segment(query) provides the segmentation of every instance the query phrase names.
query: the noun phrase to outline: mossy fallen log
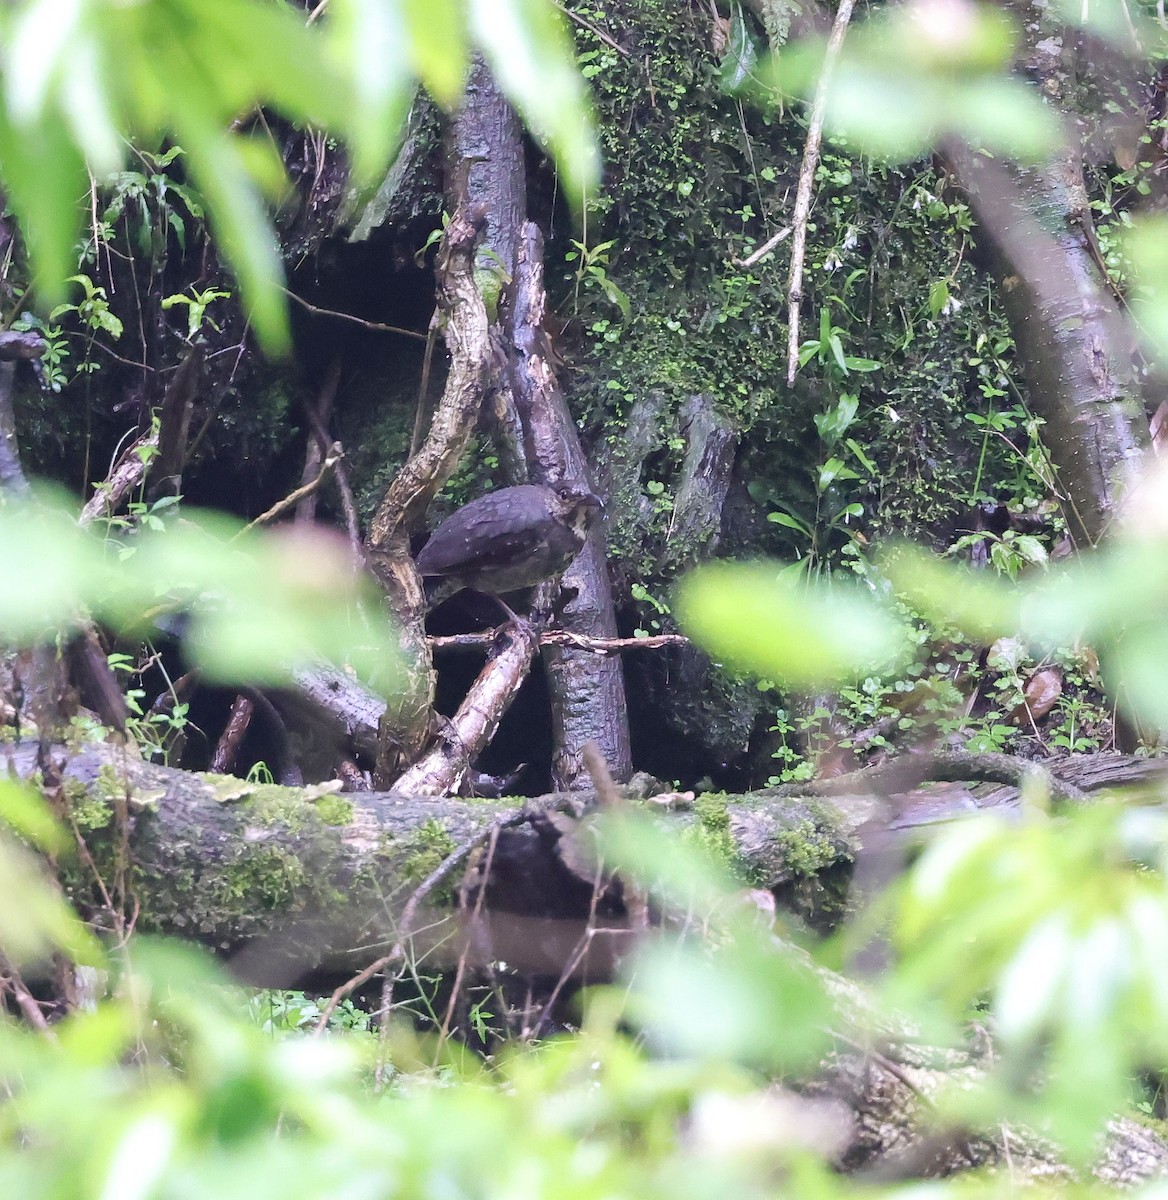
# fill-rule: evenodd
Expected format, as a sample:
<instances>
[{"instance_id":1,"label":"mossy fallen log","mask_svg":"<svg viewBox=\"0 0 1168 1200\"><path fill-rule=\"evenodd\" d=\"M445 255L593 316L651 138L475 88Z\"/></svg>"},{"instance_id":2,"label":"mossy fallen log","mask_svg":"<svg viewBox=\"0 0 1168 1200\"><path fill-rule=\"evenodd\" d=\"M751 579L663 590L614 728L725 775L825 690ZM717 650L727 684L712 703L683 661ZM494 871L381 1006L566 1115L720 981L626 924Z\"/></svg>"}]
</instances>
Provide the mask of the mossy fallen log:
<instances>
[{"instance_id":1,"label":"mossy fallen log","mask_svg":"<svg viewBox=\"0 0 1168 1200\"><path fill-rule=\"evenodd\" d=\"M58 866L62 882L80 911L98 920L111 902L136 915L136 928L195 940L227 959L250 981L280 986L314 972L350 971L375 959L400 938L402 913L423 882L446 860L451 869L426 885L424 920L410 922L415 946L439 962L465 955L480 965L502 958L531 974L556 976L563 971L584 926L597 913L591 879L575 865L571 845L575 822L596 803L592 792L563 793L532 800L445 799L388 793L340 793L336 784L290 788L145 764L131 749L93 744L76 750L56 749L43 770L32 745L6 748L10 773L38 781L77 834L79 854ZM874 792L803 796L763 792L738 796L662 794L644 778L626 793L730 865L746 884L772 892L781 904L820 928L841 917L855 858L892 828L902 830L990 806L1009 810L1017 790L998 785L986 793L952 784L891 798ZM1088 790L1159 769L1145 760L1095 756L1060 764L1060 775L1079 774ZM612 941L576 968L595 979L620 952L625 916L617 888L603 913ZM457 893L469 865L478 916L474 929L458 917Z\"/></svg>"}]
</instances>

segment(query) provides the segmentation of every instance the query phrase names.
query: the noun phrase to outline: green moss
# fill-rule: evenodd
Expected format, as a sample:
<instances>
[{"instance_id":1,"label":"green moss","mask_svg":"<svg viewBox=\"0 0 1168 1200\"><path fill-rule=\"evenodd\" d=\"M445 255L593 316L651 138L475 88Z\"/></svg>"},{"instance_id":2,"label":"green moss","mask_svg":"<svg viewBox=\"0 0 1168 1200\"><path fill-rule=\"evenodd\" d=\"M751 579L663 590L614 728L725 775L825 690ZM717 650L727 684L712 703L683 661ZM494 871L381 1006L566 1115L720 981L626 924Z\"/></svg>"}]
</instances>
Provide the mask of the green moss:
<instances>
[{"instance_id":1,"label":"green moss","mask_svg":"<svg viewBox=\"0 0 1168 1200\"><path fill-rule=\"evenodd\" d=\"M308 882L304 864L298 856L278 846L264 845L247 848L233 863L220 896L222 902L229 905L255 905L268 910L281 909L289 905L296 894Z\"/></svg>"},{"instance_id":2,"label":"green moss","mask_svg":"<svg viewBox=\"0 0 1168 1200\"><path fill-rule=\"evenodd\" d=\"M333 793L318 797L314 803L315 810L320 819L327 825L336 826L348 825L352 821L354 809L353 803L344 796Z\"/></svg>"},{"instance_id":3,"label":"green moss","mask_svg":"<svg viewBox=\"0 0 1168 1200\"><path fill-rule=\"evenodd\" d=\"M819 821L808 817L778 835L777 840L784 863L790 872L800 875L811 875L823 868L837 864L841 856L838 839Z\"/></svg>"},{"instance_id":4,"label":"green moss","mask_svg":"<svg viewBox=\"0 0 1168 1200\"><path fill-rule=\"evenodd\" d=\"M114 821L113 799L123 799L126 793L125 785L118 780L111 767L103 766L99 773L96 788L90 790L80 781L67 777L63 780L63 790L70 818L82 834L109 827Z\"/></svg>"},{"instance_id":5,"label":"green moss","mask_svg":"<svg viewBox=\"0 0 1168 1200\"><path fill-rule=\"evenodd\" d=\"M399 844L397 853L403 856L402 878L411 883L421 882L455 849L455 843L440 821L431 817L424 822L413 836Z\"/></svg>"},{"instance_id":6,"label":"green moss","mask_svg":"<svg viewBox=\"0 0 1168 1200\"><path fill-rule=\"evenodd\" d=\"M702 794L694 801L693 808L700 824L709 830L722 832L730 830L729 798L726 793L707 792Z\"/></svg>"},{"instance_id":7,"label":"green moss","mask_svg":"<svg viewBox=\"0 0 1168 1200\"><path fill-rule=\"evenodd\" d=\"M693 808L697 821L686 830L685 840L699 848L737 875L743 876L745 867L730 831L730 818L727 795L723 793L705 793L695 800Z\"/></svg>"},{"instance_id":8,"label":"green moss","mask_svg":"<svg viewBox=\"0 0 1168 1200\"><path fill-rule=\"evenodd\" d=\"M308 822L325 819L319 810L319 801L315 804L307 800L300 789L284 787L276 784L260 784L251 788L241 802L245 805L249 821L266 828L281 827L292 833L300 832ZM325 821L329 825L335 822Z\"/></svg>"}]
</instances>

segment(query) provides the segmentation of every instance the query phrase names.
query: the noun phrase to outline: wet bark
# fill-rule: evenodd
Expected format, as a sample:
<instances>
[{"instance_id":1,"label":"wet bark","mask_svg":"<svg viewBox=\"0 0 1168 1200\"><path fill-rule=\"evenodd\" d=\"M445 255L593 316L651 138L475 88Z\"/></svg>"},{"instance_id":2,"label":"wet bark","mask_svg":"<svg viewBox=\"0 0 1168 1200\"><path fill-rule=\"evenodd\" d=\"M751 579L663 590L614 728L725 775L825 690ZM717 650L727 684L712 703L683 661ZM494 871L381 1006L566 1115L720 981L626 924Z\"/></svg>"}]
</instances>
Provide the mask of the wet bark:
<instances>
[{"instance_id":1,"label":"wet bark","mask_svg":"<svg viewBox=\"0 0 1168 1200\"><path fill-rule=\"evenodd\" d=\"M475 58L467 84L462 105L450 128L448 140L449 171L455 187L447 186L448 195L456 188L465 188L465 201L481 208L486 217L486 228L476 264L483 269L500 268L509 276L513 276L522 224L526 219L526 176L521 127L516 114L502 96L482 58Z\"/></svg>"},{"instance_id":2,"label":"wet bark","mask_svg":"<svg viewBox=\"0 0 1168 1200\"><path fill-rule=\"evenodd\" d=\"M472 70L464 105L452 129L452 176L465 183L465 199L487 213L487 233L477 264L480 282L492 288L488 301L498 297L497 362L506 361L508 367L489 390L489 403L504 464L511 483L554 481L563 478L587 479L589 472L572 415L554 374L543 325L544 305L542 239L537 227L526 220L526 175L519 121L480 60ZM571 788L588 784L580 755L585 741L596 741L616 779L627 779L632 770L623 675L619 661L560 647L545 647L542 653L549 683L553 734L553 777L557 786ZM576 596L560 610L564 629L588 637L613 638L617 631L601 530L594 530L580 555L564 574L562 585ZM545 593L536 603L551 610L554 598Z\"/></svg>"},{"instance_id":3,"label":"wet bark","mask_svg":"<svg viewBox=\"0 0 1168 1200\"><path fill-rule=\"evenodd\" d=\"M501 632L502 643L478 676L452 719L440 721L435 743L425 756L405 771L394 784L394 790L406 794L426 794L440 796L459 791L470 770L472 759L494 736L501 720L529 673L538 643L538 634L533 627L521 624L504 626Z\"/></svg>"},{"instance_id":4,"label":"wet bark","mask_svg":"<svg viewBox=\"0 0 1168 1200\"><path fill-rule=\"evenodd\" d=\"M1081 548L1099 543L1117 514L1124 487L1149 440L1143 381L1138 368L1138 339L1108 273L1095 233L1084 174L1083 105L1089 105L1078 69L1082 35L1063 26L1056 11L1030 0L1014 0L1008 5L1020 22L1025 43L1025 73L1062 117L1062 143L1043 165L1012 169L954 142L943 149L949 165L968 194L979 225L979 239L987 244L1035 411L1047 421L1042 435L1057 470L1069 532ZM1140 80L1125 80L1131 95L1140 95Z\"/></svg>"},{"instance_id":5,"label":"wet bark","mask_svg":"<svg viewBox=\"0 0 1168 1200\"><path fill-rule=\"evenodd\" d=\"M717 549L726 499L732 478L738 442L738 434L731 419L719 410L710 396L694 395L687 400L680 413L680 426L686 449L679 476L666 544L670 561L677 570L691 565L700 559L712 556Z\"/></svg>"},{"instance_id":6,"label":"wet bark","mask_svg":"<svg viewBox=\"0 0 1168 1200\"><path fill-rule=\"evenodd\" d=\"M372 519L366 541L368 563L389 597L400 631L400 646L405 666L401 686L381 722L377 752L377 776L387 782L421 754L430 730L434 683L430 652L424 633L425 597L410 551L410 534L418 527L433 496L454 471L472 435L484 390L489 352L487 313L474 278L473 263L483 223L482 212L459 208L446 229L437 268L439 305L445 317L445 337L450 359L446 385L422 447L399 471Z\"/></svg>"},{"instance_id":7,"label":"wet bark","mask_svg":"<svg viewBox=\"0 0 1168 1200\"><path fill-rule=\"evenodd\" d=\"M1048 167L1013 173L962 148L952 148L947 159L968 194L984 235L992 247L996 273L1035 411L1044 418L1043 440L1057 469L1069 531L1081 547L1097 545L1116 516L1123 493L1139 457L1149 444L1148 427L1134 354L1136 340L1100 270L1078 151L1068 147Z\"/></svg>"},{"instance_id":8,"label":"wet bark","mask_svg":"<svg viewBox=\"0 0 1168 1200\"><path fill-rule=\"evenodd\" d=\"M587 463L572 416L552 368L544 326L543 243L538 228L529 221L523 226L510 317L510 381L524 429L532 477L541 481L588 477ZM632 767L624 680L621 662L553 645L543 650L553 711L553 781L557 787L569 789L588 785L581 754L585 742L595 741L615 779L628 780ZM612 638L617 632L602 526L594 527L580 554L564 573L561 587L576 594L561 610L564 629L590 637Z\"/></svg>"}]
</instances>

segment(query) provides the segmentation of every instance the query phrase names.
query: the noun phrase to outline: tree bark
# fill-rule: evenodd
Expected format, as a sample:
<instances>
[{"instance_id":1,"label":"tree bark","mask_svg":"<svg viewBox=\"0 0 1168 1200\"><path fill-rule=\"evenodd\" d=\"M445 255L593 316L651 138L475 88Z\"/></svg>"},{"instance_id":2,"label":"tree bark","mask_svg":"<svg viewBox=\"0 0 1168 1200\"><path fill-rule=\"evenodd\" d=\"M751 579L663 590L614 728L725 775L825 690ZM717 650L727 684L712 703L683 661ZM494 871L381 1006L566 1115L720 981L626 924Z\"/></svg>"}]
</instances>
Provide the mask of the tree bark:
<instances>
[{"instance_id":1,"label":"tree bark","mask_svg":"<svg viewBox=\"0 0 1168 1200\"><path fill-rule=\"evenodd\" d=\"M1047 167L1014 175L962 147L950 149L948 160L968 193L980 226L994 252L995 267L1034 410L1046 420L1042 436L1057 469L1069 531L1080 546L1097 545L1118 513L1120 500L1139 457L1149 446L1148 424L1134 360L1135 339L1100 272L1078 152L1069 148Z\"/></svg>"},{"instance_id":2,"label":"tree bark","mask_svg":"<svg viewBox=\"0 0 1168 1200\"><path fill-rule=\"evenodd\" d=\"M537 226L527 221L522 231L510 319L511 386L524 429L533 479L588 478L587 463L572 416L552 369L544 327L543 242ZM571 790L588 784L581 751L587 741L596 742L615 780L626 781L633 773L623 672L621 662L554 645L543 649L553 713L553 780L556 786ZM561 585L576 595L562 610L564 629L589 637L615 638L617 630L602 527L592 529L582 551L564 573Z\"/></svg>"},{"instance_id":3,"label":"tree bark","mask_svg":"<svg viewBox=\"0 0 1168 1200\"><path fill-rule=\"evenodd\" d=\"M488 308L497 297L498 336L509 368L489 391L498 441L512 483L588 477L587 464L573 418L555 378L543 329L544 305L542 239L537 227L527 219L525 163L519 122L480 59L472 69L465 100L451 131L451 174L465 189L465 200L487 213L487 234L476 265L481 286L489 287ZM624 682L620 661L558 647L544 647L543 658L549 684L553 738L553 779L558 788L588 786L580 755L585 741L596 741L616 779L627 779L632 771ZM601 531L594 530L580 555L563 575L563 585L577 594L561 611L564 629L588 637L615 638L617 631ZM552 597L545 595L538 602L550 609Z\"/></svg>"},{"instance_id":4,"label":"tree bark","mask_svg":"<svg viewBox=\"0 0 1168 1200\"><path fill-rule=\"evenodd\" d=\"M399 471L375 514L367 536L367 560L388 595L401 630L400 645L405 668L398 695L382 720L378 740L377 773L385 782L397 776L403 764L415 761L429 737L434 687L431 657L424 631L425 596L410 550L410 534L419 524L432 497L453 472L471 436L483 395L489 350L486 307L474 280L473 263L484 218L481 211L457 210L446 229L438 269L439 303L446 317L446 342L451 357L446 385L423 446Z\"/></svg>"},{"instance_id":5,"label":"tree bark","mask_svg":"<svg viewBox=\"0 0 1168 1200\"><path fill-rule=\"evenodd\" d=\"M1062 119L1062 143L1044 164L1012 169L954 142L944 147L944 156L969 197L997 279L1034 409L1046 422L1042 435L1058 473L1069 531L1080 547L1098 544L1114 518L1137 459L1149 447L1148 412L1137 362L1138 339L1109 277L1096 236L1084 174L1082 82L1077 73L1081 34L1066 27L1063 15L1034 0L1009 0L1025 40L1025 72ZM1125 80L1130 95L1140 94L1140 80Z\"/></svg>"}]
</instances>

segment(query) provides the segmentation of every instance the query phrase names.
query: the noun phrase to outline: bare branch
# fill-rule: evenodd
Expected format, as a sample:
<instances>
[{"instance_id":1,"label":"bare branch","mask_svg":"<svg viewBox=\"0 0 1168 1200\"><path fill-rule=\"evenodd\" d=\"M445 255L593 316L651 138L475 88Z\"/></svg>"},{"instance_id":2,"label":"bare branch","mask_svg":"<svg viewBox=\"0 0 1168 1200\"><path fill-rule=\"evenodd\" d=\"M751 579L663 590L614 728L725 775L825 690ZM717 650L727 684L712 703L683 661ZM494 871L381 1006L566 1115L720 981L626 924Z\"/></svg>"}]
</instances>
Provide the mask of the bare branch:
<instances>
[{"instance_id":1,"label":"bare branch","mask_svg":"<svg viewBox=\"0 0 1168 1200\"><path fill-rule=\"evenodd\" d=\"M800 307L802 299L802 281L807 232L815 173L818 162L826 102L832 76L853 11L854 0L841 0L827 45L812 106L798 185L792 224L794 235L788 287L788 360L787 385L793 386L798 368Z\"/></svg>"}]
</instances>

